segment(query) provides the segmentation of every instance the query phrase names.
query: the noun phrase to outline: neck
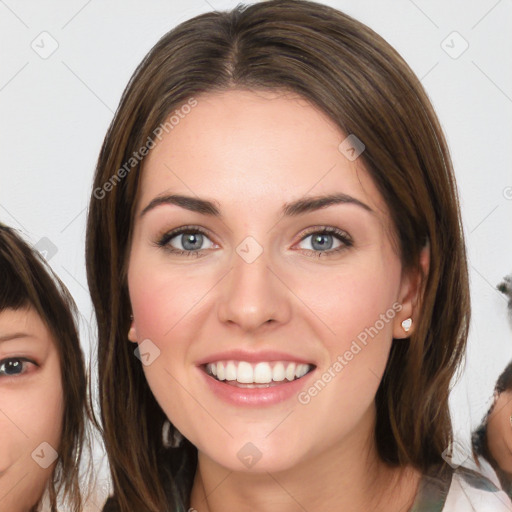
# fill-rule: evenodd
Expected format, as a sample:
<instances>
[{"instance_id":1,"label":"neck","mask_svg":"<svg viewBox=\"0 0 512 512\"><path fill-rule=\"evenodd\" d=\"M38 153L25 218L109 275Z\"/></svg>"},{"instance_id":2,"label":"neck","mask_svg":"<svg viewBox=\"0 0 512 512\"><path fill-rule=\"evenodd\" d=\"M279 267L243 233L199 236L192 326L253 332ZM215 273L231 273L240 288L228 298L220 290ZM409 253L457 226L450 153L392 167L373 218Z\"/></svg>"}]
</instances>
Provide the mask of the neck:
<instances>
[{"instance_id":1,"label":"neck","mask_svg":"<svg viewBox=\"0 0 512 512\"><path fill-rule=\"evenodd\" d=\"M392 468L378 458L372 428L365 435L355 434L325 451L304 457L300 465L278 472L235 472L219 465L202 452L198 453L198 465L191 494L191 508L201 512L218 512L229 510L244 512L264 510L268 512L295 512L306 510L342 510L346 512L359 512L363 510L377 510L384 512L400 510L407 511L413 504L421 474L413 468Z\"/></svg>"}]
</instances>

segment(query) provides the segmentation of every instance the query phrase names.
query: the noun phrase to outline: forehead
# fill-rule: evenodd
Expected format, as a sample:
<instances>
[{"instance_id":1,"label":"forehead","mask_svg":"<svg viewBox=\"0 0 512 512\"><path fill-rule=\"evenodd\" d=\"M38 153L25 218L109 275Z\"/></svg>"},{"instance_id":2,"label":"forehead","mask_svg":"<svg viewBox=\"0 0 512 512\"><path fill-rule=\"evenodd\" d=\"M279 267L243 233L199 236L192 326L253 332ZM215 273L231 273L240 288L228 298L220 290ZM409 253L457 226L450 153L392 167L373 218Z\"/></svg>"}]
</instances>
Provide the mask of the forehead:
<instances>
[{"instance_id":1,"label":"forehead","mask_svg":"<svg viewBox=\"0 0 512 512\"><path fill-rule=\"evenodd\" d=\"M10 308L0 311L0 349L3 343L7 343L19 340L41 344L50 345L55 345L54 341L48 328L33 307L28 307L15 310Z\"/></svg>"},{"instance_id":2,"label":"forehead","mask_svg":"<svg viewBox=\"0 0 512 512\"><path fill-rule=\"evenodd\" d=\"M145 158L139 197L138 211L142 210L147 202L160 194L176 191L215 199L222 207L245 208L259 208L264 200L266 207L278 210L285 201L308 194L319 195L323 193L342 192L354 196L385 215L388 209L366 170L361 158L350 161L339 147L347 136L326 114L298 95L286 92L231 90L200 95L196 97L197 104L168 131Z\"/></svg>"}]
</instances>

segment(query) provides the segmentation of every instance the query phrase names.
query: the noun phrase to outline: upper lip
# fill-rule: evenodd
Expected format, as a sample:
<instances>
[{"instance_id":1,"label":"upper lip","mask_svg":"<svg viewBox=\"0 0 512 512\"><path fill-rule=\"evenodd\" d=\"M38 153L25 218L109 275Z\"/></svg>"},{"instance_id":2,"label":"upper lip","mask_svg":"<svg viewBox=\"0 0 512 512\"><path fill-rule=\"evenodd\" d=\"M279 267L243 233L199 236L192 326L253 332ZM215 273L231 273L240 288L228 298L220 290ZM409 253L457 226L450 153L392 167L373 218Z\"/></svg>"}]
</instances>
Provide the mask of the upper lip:
<instances>
[{"instance_id":1,"label":"upper lip","mask_svg":"<svg viewBox=\"0 0 512 512\"><path fill-rule=\"evenodd\" d=\"M283 361L300 363L305 364L315 365L311 360L287 353L273 350L266 350L250 351L238 349L233 350L228 350L211 354L200 359L195 363L199 366L219 361L226 361L230 360L239 361L244 361L252 363L263 362Z\"/></svg>"}]
</instances>

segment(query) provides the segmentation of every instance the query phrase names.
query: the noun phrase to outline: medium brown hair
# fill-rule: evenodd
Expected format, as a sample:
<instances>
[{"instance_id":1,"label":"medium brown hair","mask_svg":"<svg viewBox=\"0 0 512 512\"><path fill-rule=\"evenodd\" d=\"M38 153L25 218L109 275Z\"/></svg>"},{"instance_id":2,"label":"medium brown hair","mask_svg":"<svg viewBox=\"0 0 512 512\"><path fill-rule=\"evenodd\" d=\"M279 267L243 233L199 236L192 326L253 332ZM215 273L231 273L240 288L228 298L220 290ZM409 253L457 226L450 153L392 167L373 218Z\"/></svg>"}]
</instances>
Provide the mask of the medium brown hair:
<instances>
[{"instance_id":1,"label":"medium brown hair","mask_svg":"<svg viewBox=\"0 0 512 512\"><path fill-rule=\"evenodd\" d=\"M187 505L198 453L187 440L181 448L164 450L160 434L166 416L153 396L127 337L131 311L126 278L133 217L143 163L133 163L133 154L146 145L172 112L199 94L234 89L286 91L299 94L328 115L345 135L354 134L366 145L361 160L388 205L403 269L420 271L419 254L427 243L431 251L429 276L423 275L421 299L414 317L415 329L409 340L393 340L388 363L376 397L377 415L375 438L380 458L393 466L411 464L422 470L440 461L453 436L448 402L450 383L464 354L470 316L467 264L455 179L447 145L433 107L418 79L396 51L369 27L328 6L302 0L271 0L248 6L240 5L228 12L210 12L184 22L163 36L136 69L125 90L99 154L87 226L87 276L98 323L99 347L99 385L104 436L119 510L156 511L179 510L177 502Z\"/></svg>"},{"instance_id":2,"label":"medium brown hair","mask_svg":"<svg viewBox=\"0 0 512 512\"><path fill-rule=\"evenodd\" d=\"M57 498L63 500L69 507L65 510L78 511L82 510L82 498L79 479L79 467L85 442L85 422L88 415L86 392L87 388L84 358L80 347L76 321L77 313L76 306L66 287L38 252L30 247L16 231L0 223L0 311L7 309L19 310L29 307L33 308L47 327L58 350L63 394L63 411L61 436L58 461L52 473L48 487L48 495L52 512L57 512Z\"/></svg>"}]
</instances>

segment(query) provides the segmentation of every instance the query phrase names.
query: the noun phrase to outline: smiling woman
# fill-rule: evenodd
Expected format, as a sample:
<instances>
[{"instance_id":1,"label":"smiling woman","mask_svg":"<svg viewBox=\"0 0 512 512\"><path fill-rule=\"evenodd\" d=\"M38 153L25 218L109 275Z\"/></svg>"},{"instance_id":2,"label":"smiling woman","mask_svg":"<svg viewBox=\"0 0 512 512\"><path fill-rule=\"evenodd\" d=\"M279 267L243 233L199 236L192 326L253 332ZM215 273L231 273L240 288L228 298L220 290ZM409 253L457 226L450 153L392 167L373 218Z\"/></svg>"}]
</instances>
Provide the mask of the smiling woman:
<instances>
[{"instance_id":1,"label":"smiling woman","mask_svg":"<svg viewBox=\"0 0 512 512\"><path fill-rule=\"evenodd\" d=\"M179 108L193 98L196 103L127 176L101 200L92 193L87 230L87 267L89 284L98 322L101 417L115 491L104 510L134 511L293 511L297 510L464 511L478 503L482 510L511 510L508 498L488 481L464 468L454 469L443 461L453 436L448 404L450 383L464 353L470 314L466 256L454 177L446 144L434 111L417 78L402 59L380 36L347 15L320 4L297 0L274 0L194 17L166 34L146 56L127 86L99 156L93 191L98 189Z\"/></svg>"},{"instance_id":2,"label":"smiling woman","mask_svg":"<svg viewBox=\"0 0 512 512\"><path fill-rule=\"evenodd\" d=\"M41 256L30 248L14 230L0 224L0 496L0 511L25 512L39 510L44 498L51 512L63 509L77 511L82 510L82 499L79 483L79 466L85 441L86 395L86 381L83 356L80 348L75 320L76 309L73 300L65 287L46 265Z\"/></svg>"}]
</instances>

